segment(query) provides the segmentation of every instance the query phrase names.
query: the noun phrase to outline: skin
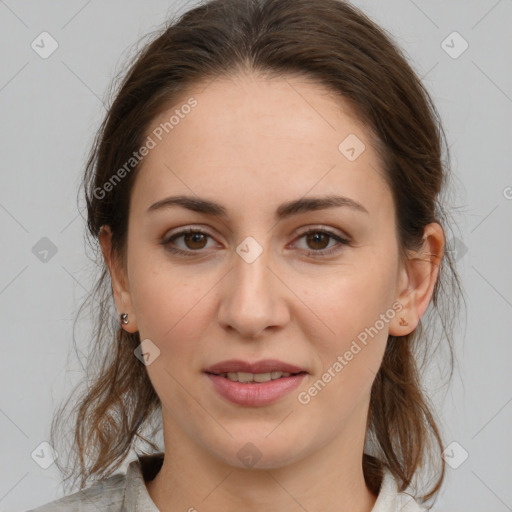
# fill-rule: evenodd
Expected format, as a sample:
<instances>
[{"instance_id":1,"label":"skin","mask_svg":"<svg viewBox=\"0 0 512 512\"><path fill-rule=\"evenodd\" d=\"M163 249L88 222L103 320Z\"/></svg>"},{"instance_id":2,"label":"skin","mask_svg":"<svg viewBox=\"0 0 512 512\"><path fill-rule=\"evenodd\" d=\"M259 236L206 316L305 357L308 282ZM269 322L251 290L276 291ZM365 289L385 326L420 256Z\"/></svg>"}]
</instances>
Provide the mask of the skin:
<instances>
[{"instance_id":1,"label":"skin","mask_svg":"<svg viewBox=\"0 0 512 512\"><path fill-rule=\"evenodd\" d=\"M206 87L196 87L153 122L151 130L193 95L199 103L144 159L133 188L130 205L126 266L110 256L110 230L104 227L99 240L111 274L117 310L129 314L129 324L122 327L152 341L161 353L146 369L162 404L165 450L164 465L154 480L146 483L151 498L161 511L193 510L208 511L260 510L370 512L376 499L364 482L362 459L371 386L380 366L389 334L404 335L412 331L427 308L438 273L437 261L428 254L441 254L444 246L443 230L436 222L425 227L423 248L406 261L400 259L392 195L382 176L382 167L367 130L344 102L313 82L297 77L267 79L248 74L217 79ZM296 364L309 372L300 387L267 407L243 407L219 397L203 370L209 365L232 358L254 361L270 358ZM374 324L398 300L402 308L306 406L298 402L298 393L308 389L349 347L358 334ZM344 195L363 205L367 213L346 206L301 213L276 222L274 214L280 204L307 196ZM148 213L149 206L166 197L182 193L220 202L228 212L226 220L176 207ZM190 257L171 254L160 242L185 227L200 228L210 236L202 239L175 238L174 246L190 252ZM349 161L337 147L350 134L355 134L367 147L355 161ZM248 235L259 243L263 253L249 264L235 250ZM249 441L256 446L261 457L253 468L245 466L236 453ZM333 238L312 239L300 234L308 228L329 229L351 242L342 246ZM335 247L339 250L326 257L308 255L308 250L317 254ZM400 326L400 316L409 324Z\"/></svg>"}]
</instances>

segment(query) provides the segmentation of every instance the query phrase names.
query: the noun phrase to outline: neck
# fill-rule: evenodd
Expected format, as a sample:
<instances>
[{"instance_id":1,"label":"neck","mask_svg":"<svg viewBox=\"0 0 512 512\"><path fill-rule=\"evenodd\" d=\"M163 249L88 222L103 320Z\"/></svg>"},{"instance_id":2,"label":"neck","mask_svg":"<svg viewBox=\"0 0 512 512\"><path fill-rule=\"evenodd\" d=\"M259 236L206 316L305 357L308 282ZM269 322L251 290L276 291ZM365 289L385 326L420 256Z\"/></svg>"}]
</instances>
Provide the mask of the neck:
<instances>
[{"instance_id":1,"label":"neck","mask_svg":"<svg viewBox=\"0 0 512 512\"><path fill-rule=\"evenodd\" d=\"M340 437L311 454L291 464L272 469L240 468L227 464L210 454L179 429L177 423L164 422L164 438L167 449L162 468L154 479L146 483L149 494L161 512L189 511L213 512L220 510L228 512L243 510L249 512L268 510L279 510L283 512L296 512L306 510L321 510L327 512L371 512L377 499L366 486L362 466L364 439L347 436Z\"/></svg>"}]
</instances>

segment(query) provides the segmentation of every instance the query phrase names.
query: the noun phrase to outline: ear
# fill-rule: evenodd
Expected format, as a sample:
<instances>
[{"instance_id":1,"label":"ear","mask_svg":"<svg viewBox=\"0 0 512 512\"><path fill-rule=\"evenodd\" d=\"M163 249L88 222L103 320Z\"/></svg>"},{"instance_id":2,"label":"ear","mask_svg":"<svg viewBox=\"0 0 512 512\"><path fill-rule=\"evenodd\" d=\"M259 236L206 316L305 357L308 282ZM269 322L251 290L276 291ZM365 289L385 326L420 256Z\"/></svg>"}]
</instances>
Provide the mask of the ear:
<instances>
[{"instance_id":1,"label":"ear","mask_svg":"<svg viewBox=\"0 0 512 512\"><path fill-rule=\"evenodd\" d=\"M134 310L128 285L128 281L126 271L112 253L112 233L109 225L103 225L100 229L99 240L104 258L110 273L115 304L118 314L118 318L121 313L128 313L128 324L120 324L125 331L132 333L137 332L138 329Z\"/></svg>"},{"instance_id":2,"label":"ear","mask_svg":"<svg viewBox=\"0 0 512 512\"><path fill-rule=\"evenodd\" d=\"M396 336L404 336L413 331L418 325L430 302L439 273L439 269L445 249L445 238L443 228L437 223L432 223L425 226L422 247L416 251L408 251L408 257L406 261L401 263L400 267L396 299L402 306L390 323L389 334Z\"/></svg>"}]
</instances>

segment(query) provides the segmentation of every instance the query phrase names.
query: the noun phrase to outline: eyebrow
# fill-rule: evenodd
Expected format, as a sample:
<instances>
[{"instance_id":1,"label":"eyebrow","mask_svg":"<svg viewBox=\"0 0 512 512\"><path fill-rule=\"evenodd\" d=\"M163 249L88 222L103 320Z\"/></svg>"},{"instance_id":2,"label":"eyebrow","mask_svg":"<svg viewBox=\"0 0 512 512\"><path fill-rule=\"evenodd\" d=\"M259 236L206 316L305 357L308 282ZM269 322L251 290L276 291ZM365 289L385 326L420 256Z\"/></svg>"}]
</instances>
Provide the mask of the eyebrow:
<instances>
[{"instance_id":1,"label":"eyebrow","mask_svg":"<svg viewBox=\"0 0 512 512\"><path fill-rule=\"evenodd\" d=\"M275 216L276 220L281 220L302 213L313 211L339 207L348 207L360 212L369 213L367 209L361 204L347 197L336 195L302 198L281 204L277 209ZM226 208L215 202L195 196L178 195L165 198L158 201L150 206L147 212L149 213L177 206L196 212L223 218L227 218L227 212Z\"/></svg>"}]
</instances>

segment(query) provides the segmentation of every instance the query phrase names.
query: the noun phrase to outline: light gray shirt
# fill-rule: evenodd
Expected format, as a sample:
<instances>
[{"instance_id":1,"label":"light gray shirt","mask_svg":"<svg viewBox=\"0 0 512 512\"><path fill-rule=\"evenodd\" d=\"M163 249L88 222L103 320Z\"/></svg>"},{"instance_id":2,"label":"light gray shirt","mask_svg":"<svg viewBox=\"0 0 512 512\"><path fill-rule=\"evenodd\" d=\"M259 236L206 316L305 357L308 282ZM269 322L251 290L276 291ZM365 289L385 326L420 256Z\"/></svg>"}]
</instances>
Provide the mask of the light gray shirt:
<instances>
[{"instance_id":1,"label":"light gray shirt","mask_svg":"<svg viewBox=\"0 0 512 512\"><path fill-rule=\"evenodd\" d=\"M147 490L145 482L153 479L160 469L163 462L163 452L151 455L142 455L130 463L125 474L116 474L97 482L88 488L39 507L27 512L159 512ZM409 494L399 493L396 481L389 470L385 469L380 490L372 512L427 512Z\"/></svg>"}]
</instances>

